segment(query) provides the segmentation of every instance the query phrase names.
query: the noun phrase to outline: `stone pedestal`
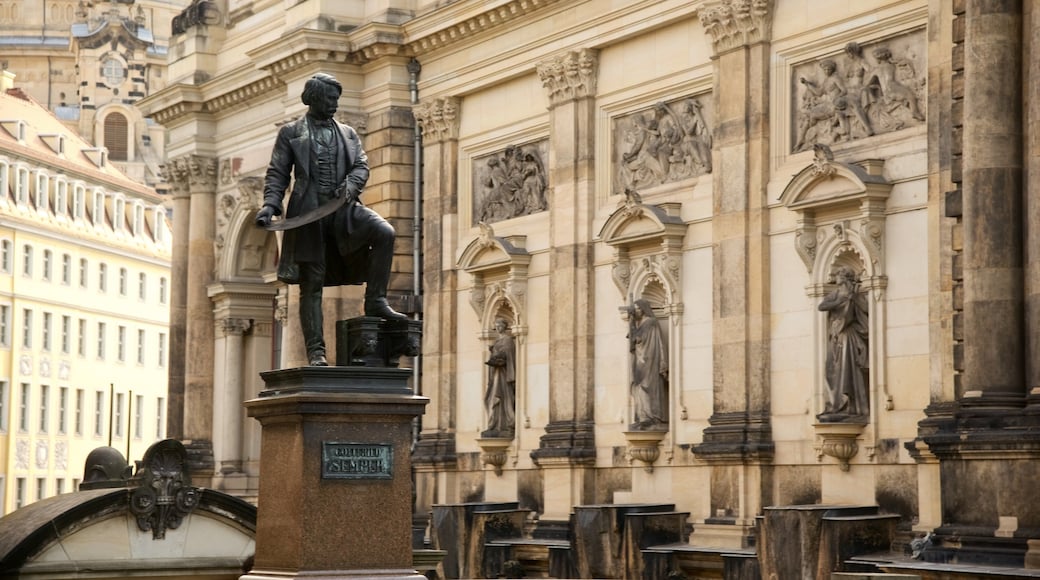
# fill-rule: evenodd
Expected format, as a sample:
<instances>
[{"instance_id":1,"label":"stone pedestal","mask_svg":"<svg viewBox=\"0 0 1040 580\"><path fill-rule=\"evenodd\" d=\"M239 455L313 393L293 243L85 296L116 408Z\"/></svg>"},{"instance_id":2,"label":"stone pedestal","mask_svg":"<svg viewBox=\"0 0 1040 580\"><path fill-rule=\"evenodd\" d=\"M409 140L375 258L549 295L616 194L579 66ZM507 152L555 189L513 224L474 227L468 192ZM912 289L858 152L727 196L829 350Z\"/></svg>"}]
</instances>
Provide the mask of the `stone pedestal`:
<instances>
[{"instance_id":1,"label":"stone pedestal","mask_svg":"<svg viewBox=\"0 0 1040 580\"><path fill-rule=\"evenodd\" d=\"M255 567L242 580L374 578L389 579L424 579L413 567L411 534L412 490L410 455L412 420L423 413L428 398L413 395L407 385L410 369L358 367L304 367L260 373L267 386L258 398L245 402L248 414L261 422L262 430L261 483L259 492Z\"/></svg>"}]
</instances>

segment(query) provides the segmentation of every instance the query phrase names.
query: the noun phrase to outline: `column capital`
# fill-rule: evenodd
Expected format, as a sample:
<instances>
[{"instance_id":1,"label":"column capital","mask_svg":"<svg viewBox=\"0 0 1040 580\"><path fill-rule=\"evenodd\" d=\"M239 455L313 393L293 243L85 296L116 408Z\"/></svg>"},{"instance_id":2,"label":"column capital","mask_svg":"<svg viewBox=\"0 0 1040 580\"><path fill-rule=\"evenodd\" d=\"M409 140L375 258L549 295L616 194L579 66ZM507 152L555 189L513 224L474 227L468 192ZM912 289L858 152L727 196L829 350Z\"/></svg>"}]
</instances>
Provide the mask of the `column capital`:
<instances>
[{"instance_id":1,"label":"column capital","mask_svg":"<svg viewBox=\"0 0 1040 580\"><path fill-rule=\"evenodd\" d=\"M174 197L188 195L194 192L214 191L217 184L217 157L194 154L188 154L171 159L162 166L162 177L170 184Z\"/></svg>"},{"instance_id":2,"label":"column capital","mask_svg":"<svg viewBox=\"0 0 1040 580\"><path fill-rule=\"evenodd\" d=\"M580 48L541 62L537 65L537 72L544 86L549 92L550 103L554 106L568 101L595 96L598 71L598 51L594 49Z\"/></svg>"},{"instance_id":3,"label":"column capital","mask_svg":"<svg viewBox=\"0 0 1040 580\"><path fill-rule=\"evenodd\" d=\"M773 8L773 0L722 0L707 4L699 13L701 23L712 38L714 53L716 55L738 47L770 40Z\"/></svg>"},{"instance_id":4,"label":"column capital","mask_svg":"<svg viewBox=\"0 0 1040 580\"><path fill-rule=\"evenodd\" d=\"M250 330L252 326L252 321L248 319L238 318L233 318L229 317L224 319L219 322L220 328L225 336L234 335L241 336Z\"/></svg>"},{"instance_id":5,"label":"column capital","mask_svg":"<svg viewBox=\"0 0 1040 580\"><path fill-rule=\"evenodd\" d=\"M425 139L429 142L441 142L458 138L460 122L459 111L461 100L457 97L441 97L424 101L413 108L413 113Z\"/></svg>"}]
</instances>

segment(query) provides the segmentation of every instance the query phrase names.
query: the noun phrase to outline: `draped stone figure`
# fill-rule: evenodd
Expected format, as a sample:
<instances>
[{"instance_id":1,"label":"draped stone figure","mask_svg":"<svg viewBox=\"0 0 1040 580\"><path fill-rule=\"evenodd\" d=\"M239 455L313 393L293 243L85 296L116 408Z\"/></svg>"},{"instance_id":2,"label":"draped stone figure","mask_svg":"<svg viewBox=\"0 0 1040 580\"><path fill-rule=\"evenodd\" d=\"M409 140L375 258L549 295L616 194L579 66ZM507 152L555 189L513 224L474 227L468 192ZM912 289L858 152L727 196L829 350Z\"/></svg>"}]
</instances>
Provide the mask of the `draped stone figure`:
<instances>
[{"instance_id":1,"label":"draped stone figure","mask_svg":"<svg viewBox=\"0 0 1040 580\"><path fill-rule=\"evenodd\" d=\"M633 399L633 422L630 427L634 430L652 430L665 429L667 424L667 408L668 354L659 323L654 314L650 303L645 299L637 299L629 309L630 319L629 342L631 357L631 368L632 376L631 391Z\"/></svg>"},{"instance_id":2,"label":"draped stone figure","mask_svg":"<svg viewBox=\"0 0 1040 580\"><path fill-rule=\"evenodd\" d=\"M869 413L868 306L865 294L860 290L858 275L849 267L840 267L836 274L838 287L826 296L818 306L818 310L828 312L828 349L825 369L828 387L824 412L817 417L822 422L838 422L864 420Z\"/></svg>"},{"instance_id":3,"label":"draped stone figure","mask_svg":"<svg viewBox=\"0 0 1040 580\"><path fill-rule=\"evenodd\" d=\"M484 436L512 435L515 430L515 403L516 357L515 342L510 333L507 321L499 317L494 323L498 336L490 347L489 357L485 364L489 367L487 390L485 394L485 406L487 417L487 430L483 432Z\"/></svg>"}]
</instances>

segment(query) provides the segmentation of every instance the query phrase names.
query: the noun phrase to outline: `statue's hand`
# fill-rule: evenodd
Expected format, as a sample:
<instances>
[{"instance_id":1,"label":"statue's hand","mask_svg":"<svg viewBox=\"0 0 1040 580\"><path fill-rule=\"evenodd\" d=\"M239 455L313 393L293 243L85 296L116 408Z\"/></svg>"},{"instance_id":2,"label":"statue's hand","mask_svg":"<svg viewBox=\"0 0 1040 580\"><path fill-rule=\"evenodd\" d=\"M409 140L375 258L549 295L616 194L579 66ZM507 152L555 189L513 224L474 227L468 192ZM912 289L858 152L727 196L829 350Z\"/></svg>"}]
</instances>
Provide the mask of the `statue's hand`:
<instances>
[{"instance_id":1,"label":"statue's hand","mask_svg":"<svg viewBox=\"0 0 1040 580\"><path fill-rule=\"evenodd\" d=\"M276 208L269 205L265 205L256 213L255 222L258 227L266 227L271 224L271 219L276 213Z\"/></svg>"}]
</instances>

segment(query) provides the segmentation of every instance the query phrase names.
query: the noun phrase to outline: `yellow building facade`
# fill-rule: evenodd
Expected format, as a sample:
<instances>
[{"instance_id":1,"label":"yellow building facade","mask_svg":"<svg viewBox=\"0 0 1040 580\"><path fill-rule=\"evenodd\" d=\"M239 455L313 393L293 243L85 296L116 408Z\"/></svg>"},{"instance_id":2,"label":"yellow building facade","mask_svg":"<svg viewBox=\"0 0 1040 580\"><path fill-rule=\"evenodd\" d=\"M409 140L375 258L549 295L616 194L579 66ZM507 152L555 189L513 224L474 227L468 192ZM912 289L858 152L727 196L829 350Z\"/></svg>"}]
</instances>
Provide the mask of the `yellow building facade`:
<instances>
[{"instance_id":1,"label":"yellow building facade","mask_svg":"<svg viewBox=\"0 0 1040 580\"><path fill-rule=\"evenodd\" d=\"M82 477L85 457L95 447L110 445L131 458L140 457L149 445L165 436L171 236L162 198L149 188L134 182L110 163L105 149L91 146L24 92L11 88L13 74L5 73L5 89L0 95L0 323L0 476L3 480L0 512L7 513L34 501L74 490Z\"/></svg>"}]
</instances>

